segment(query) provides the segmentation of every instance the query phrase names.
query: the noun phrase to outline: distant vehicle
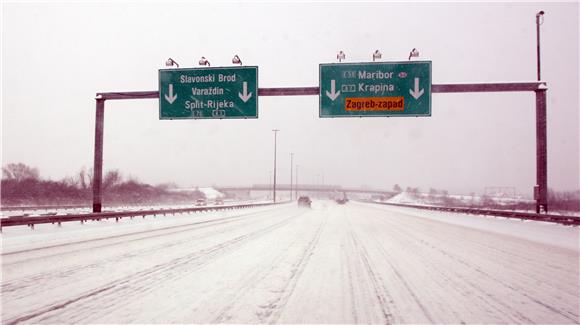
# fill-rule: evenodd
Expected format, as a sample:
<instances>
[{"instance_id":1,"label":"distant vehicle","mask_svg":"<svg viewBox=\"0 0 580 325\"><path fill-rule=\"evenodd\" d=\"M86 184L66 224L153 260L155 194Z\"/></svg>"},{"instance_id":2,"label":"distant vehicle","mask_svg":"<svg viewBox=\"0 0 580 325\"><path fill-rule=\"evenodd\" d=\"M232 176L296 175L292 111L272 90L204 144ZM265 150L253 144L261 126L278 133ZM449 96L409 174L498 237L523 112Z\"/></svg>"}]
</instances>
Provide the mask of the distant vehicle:
<instances>
[{"instance_id":1,"label":"distant vehicle","mask_svg":"<svg viewBox=\"0 0 580 325\"><path fill-rule=\"evenodd\" d=\"M224 204L224 200L221 198L216 198L214 202L215 205L222 205Z\"/></svg>"},{"instance_id":2,"label":"distant vehicle","mask_svg":"<svg viewBox=\"0 0 580 325\"><path fill-rule=\"evenodd\" d=\"M312 203L311 199L307 196L301 196L300 198L299 196L297 203L298 201L298 206L300 206L311 207L311 203Z\"/></svg>"},{"instance_id":3,"label":"distant vehicle","mask_svg":"<svg viewBox=\"0 0 580 325\"><path fill-rule=\"evenodd\" d=\"M208 203L206 203L206 199L202 198L198 198L200 199L197 199L195 205L198 206L204 206Z\"/></svg>"},{"instance_id":4,"label":"distant vehicle","mask_svg":"<svg viewBox=\"0 0 580 325\"><path fill-rule=\"evenodd\" d=\"M341 205L346 204L344 203L348 202L348 199L346 198L341 198L334 200L337 201L335 202Z\"/></svg>"},{"instance_id":5,"label":"distant vehicle","mask_svg":"<svg viewBox=\"0 0 580 325\"><path fill-rule=\"evenodd\" d=\"M349 201L346 195L346 193L343 193L342 196L342 198L337 198L336 197L335 202L338 204L342 205L348 202Z\"/></svg>"}]
</instances>

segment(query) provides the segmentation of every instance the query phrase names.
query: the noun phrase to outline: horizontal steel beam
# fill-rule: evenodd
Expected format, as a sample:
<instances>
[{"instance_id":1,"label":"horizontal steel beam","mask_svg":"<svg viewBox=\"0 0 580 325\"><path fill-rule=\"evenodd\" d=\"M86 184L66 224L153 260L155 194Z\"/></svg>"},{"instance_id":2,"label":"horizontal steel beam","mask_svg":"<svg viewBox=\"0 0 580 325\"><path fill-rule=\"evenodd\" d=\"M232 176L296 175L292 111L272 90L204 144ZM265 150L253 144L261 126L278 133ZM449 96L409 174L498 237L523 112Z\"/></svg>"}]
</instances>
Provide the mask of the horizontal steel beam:
<instances>
[{"instance_id":1,"label":"horizontal steel beam","mask_svg":"<svg viewBox=\"0 0 580 325\"><path fill-rule=\"evenodd\" d=\"M131 99L159 99L159 91L137 91L133 92L116 92L96 93L96 99L112 100Z\"/></svg>"},{"instance_id":2,"label":"horizontal steel beam","mask_svg":"<svg viewBox=\"0 0 580 325\"><path fill-rule=\"evenodd\" d=\"M433 93L449 93L472 92L517 92L547 90L546 82L536 82L518 82L496 83L453 84L433 84L431 88ZM298 96L319 95L320 87L281 87L279 88L258 88L258 96ZM159 98L159 91L137 91L135 92L112 92L96 93L97 99L111 100L132 99L155 99Z\"/></svg>"},{"instance_id":3,"label":"horizontal steel beam","mask_svg":"<svg viewBox=\"0 0 580 325\"><path fill-rule=\"evenodd\" d=\"M433 93L447 93L470 92L518 92L542 90L548 89L545 82L510 82L508 83L486 83L464 84L433 84L431 89Z\"/></svg>"},{"instance_id":4,"label":"horizontal steel beam","mask_svg":"<svg viewBox=\"0 0 580 325\"><path fill-rule=\"evenodd\" d=\"M319 95L319 87L293 87L291 88L258 88L258 96L289 96L310 95Z\"/></svg>"}]
</instances>

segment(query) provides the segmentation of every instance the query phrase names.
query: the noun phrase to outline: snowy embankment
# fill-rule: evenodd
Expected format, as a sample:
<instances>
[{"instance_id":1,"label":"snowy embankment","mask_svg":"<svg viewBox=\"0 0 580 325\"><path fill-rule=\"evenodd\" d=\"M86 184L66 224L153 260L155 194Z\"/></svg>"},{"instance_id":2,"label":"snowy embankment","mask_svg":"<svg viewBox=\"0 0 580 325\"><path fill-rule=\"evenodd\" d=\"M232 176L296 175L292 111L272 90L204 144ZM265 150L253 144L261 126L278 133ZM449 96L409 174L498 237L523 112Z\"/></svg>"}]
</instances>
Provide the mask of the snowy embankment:
<instances>
[{"instance_id":1,"label":"snowy embankment","mask_svg":"<svg viewBox=\"0 0 580 325\"><path fill-rule=\"evenodd\" d=\"M2 235L2 319L5 324L26 323L388 323L579 323L578 249L570 244L578 241L578 228L521 221L508 232L501 230L510 220L494 219L484 226L479 225L476 217L463 215L471 221L449 220L417 210L351 202L341 206L329 201L314 201L311 209L289 204L231 211L206 212L182 216L124 220L119 223L104 221L83 224L43 225L33 230L23 227L8 227Z\"/></svg>"},{"instance_id":2,"label":"snowy embankment","mask_svg":"<svg viewBox=\"0 0 580 325\"><path fill-rule=\"evenodd\" d=\"M416 205L439 205L446 200L460 203L463 205L481 205L483 200L481 196L445 194L410 193L405 191L397 194L385 201L387 203L407 204ZM487 199L496 204L501 205L507 205L521 203L534 203L535 201L518 198L492 197L487 197Z\"/></svg>"},{"instance_id":3,"label":"snowy embankment","mask_svg":"<svg viewBox=\"0 0 580 325\"><path fill-rule=\"evenodd\" d=\"M386 200L375 200L375 202L382 203L403 204L421 206L454 207L470 207L482 209L491 209L515 211L527 213L535 213L534 207L536 201L519 198L491 197L484 197L468 195L450 195L417 193L401 192ZM549 214L572 216L580 216L580 211L575 211L565 210L557 211L551 210Z\"/></svg>"}]
</instances>

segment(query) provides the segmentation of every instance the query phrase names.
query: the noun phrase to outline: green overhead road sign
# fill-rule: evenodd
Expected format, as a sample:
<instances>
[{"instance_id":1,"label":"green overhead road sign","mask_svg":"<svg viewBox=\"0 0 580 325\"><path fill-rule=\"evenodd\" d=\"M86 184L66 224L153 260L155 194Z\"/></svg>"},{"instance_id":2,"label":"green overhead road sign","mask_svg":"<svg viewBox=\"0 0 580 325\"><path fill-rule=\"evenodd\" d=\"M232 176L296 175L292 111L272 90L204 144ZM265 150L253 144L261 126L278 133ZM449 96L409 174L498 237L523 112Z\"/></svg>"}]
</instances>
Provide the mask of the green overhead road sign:
<instances>
[{"instance_id":1,"label":"green overhead road sign","mask_svg":"<svg viewBox=\"0 0 580 325\"><path fill-rule=\"evenodd\" d=\"M179 69L159 69L159 113L160 119L219 119L242 118L258 118L258 67L253 66L245 67L203 68Z\"/></svg>"},{"instance_id":2,"label":"green overhead road sign","mask_svg":"<svg viewBox=\"0 0 580 325\"><path fill-rule=\"evenodd\" d=\"M401 62L319 64L319 89L320 117L355 117L378 116L431 116L431 61L409 61Z\"/></svg>"}]
</instances>

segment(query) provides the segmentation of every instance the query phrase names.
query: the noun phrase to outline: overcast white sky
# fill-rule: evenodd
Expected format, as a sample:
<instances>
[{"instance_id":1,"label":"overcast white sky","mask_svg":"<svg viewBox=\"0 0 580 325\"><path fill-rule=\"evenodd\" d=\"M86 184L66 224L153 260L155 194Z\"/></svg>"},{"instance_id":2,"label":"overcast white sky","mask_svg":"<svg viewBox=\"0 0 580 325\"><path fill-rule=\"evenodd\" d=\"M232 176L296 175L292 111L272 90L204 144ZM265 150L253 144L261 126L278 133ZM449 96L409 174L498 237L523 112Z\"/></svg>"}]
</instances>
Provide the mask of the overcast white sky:
<instances>
[{"instance_id":1,"label":"overcast white sky","mask_svg":"<svg viewBox=\"0 0 580 325\"><path fill-rule=\"evenodd\" d=\"M262 3L165 2L139 3L7 2L2 1L2 165L19 161L38 168L43 177L57 179L74 175L82 167L90 168L93 163L95 92L158 90L158 71L169 56L185 67L194 67L203 55L215 66L230 66L233 55L238 54L246 65L258 65L260 87L287 87L318 86L318 64L336 62L336 53L343 49L349 62L372 61L372 53L379 48L385 61L405 61L411 48L418 48L421 60L432 60L433 83L534 81L536 77L536 49L535 12L546 10L545 21L541 27L543 79L548 82L548 186L561 190L579 189L579 7L577 2L555 3L490 2L486 3L383 3L376 2ZM393 185L444 188L454 192L483 192L486 186L514 186L519 193L531 195L535 180L535 102L533 93L474 93L468 94L432 94L432 117L319 119L317 96L259 98L259 120L158 120L158 100L107 101L105 115L104 170L116 169L150 184L174 182L182 186L239 185L268 182L273 165L273 129L278 128L278 182L290 183L290 152L294 152L301 183L323 183L391 189Z\"/></svg>"}]
</instances>

